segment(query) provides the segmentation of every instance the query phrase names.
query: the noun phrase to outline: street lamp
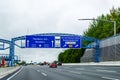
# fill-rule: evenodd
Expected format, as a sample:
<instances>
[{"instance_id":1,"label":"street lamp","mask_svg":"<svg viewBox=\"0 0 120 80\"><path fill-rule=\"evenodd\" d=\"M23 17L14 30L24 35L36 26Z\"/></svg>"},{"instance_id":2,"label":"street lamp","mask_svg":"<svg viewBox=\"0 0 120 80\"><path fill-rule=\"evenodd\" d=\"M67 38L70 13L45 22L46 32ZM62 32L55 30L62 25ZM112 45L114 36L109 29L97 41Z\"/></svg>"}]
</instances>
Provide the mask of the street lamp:
<instances>
[{"instance_id":1,"label":"street lamp","mask_svg":"<svg viewBox=\"0 0 120 80\"><path fill-rule=\"evenodd\" d=\"M93 19L95 18L91 19L77 19L80 20L92 20L101 21L110 22L114 24L114 36L116 36L116 21L110 20L97 19Z\"/></svg>"},{"instance_id":2,"label":"street lamp","mask_svg":"<svg viewBox=\"0 0 120 80\"><path fill-rule=\"evenodd\" d=\"M94 19L77 19L80 20L94 20L99 21L110 22L114 24L114 35L115 39L114 37L115 43L115 61L116 59L116 36L115 38L116 34L116 21L112 20L106 20L100 19L96 19L92 18Z\"/></svg>"}]
</instances>

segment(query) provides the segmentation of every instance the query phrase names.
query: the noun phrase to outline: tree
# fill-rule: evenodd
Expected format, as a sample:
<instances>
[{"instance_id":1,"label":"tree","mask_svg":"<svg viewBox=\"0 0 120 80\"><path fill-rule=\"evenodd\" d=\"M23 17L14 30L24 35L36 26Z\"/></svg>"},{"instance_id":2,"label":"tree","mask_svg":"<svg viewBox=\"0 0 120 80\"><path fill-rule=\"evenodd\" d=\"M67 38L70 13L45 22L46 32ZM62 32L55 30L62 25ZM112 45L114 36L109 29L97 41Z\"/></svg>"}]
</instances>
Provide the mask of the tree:
<instances>
[{"instance_id":1,"label":"tree","mask_svg":"<svg viewBox=\"0 0 120 80\"><path fill-rule=\"evenodd\" d=\"M84 49L69 49L65 50L65 51L60 53L58 56L58 61L64 63L79 63L80 62L80 58L81 58L84 52Z\"/></svg>"},{"instance_id":2,"label":"tree","mask_svg":"<svg viewBox=\"0 0 120 80\"><path fill-rule=\"evenodd\" d=\"M85 36L93 37L99 39L103 39L108 37L113 36L114 32L114 26L113 28L114 24L110 22L102 21L103 20L111 20L116 21L117 24L116 29L117 27L116 31L117 29L117 33L120 33L120 8L116 9L112 8L110 11L110 13L105 15L103 14L97 18L98 20L99 21L94 21L91 23L90 23L89 27L84 33Z\"/></svg>"},{"instance_id":3,"label":"tree","mask_svg":"<svg viewBox=\"0 0 120 80\"><path fill-rule=\"evenodd\" d=\"M21 65L25 65L26 63L26 61L23 61L17 64Z\"/></svg>"},{"instance_id":4,"label":"tree","mask_svg":"<svg viewBox=\"0 0 120 80\"><path fill-rule=\"evenodd\" d=\"M116 25L117 23L116 27L117 33L120 33L120 8L114 9L114 6L110 11L110 13L105 15L103 14L96 19L100 19L97 21L92 21L89 26L89 28L85 31L83 36L87 36L96 38L101 40L102 39L112 36L113 36L114 32L114 24L110 22L100 21L103 20L111 20L116 21ZM69 49L65 50L66 51L60 53L58 57L58 61L66 63L73 63L80 62L80 58L83 56L85 49ZM90 44L88 43L90 42L83 41L82 40L82 45Z\"/></svg>"}]
</instances>

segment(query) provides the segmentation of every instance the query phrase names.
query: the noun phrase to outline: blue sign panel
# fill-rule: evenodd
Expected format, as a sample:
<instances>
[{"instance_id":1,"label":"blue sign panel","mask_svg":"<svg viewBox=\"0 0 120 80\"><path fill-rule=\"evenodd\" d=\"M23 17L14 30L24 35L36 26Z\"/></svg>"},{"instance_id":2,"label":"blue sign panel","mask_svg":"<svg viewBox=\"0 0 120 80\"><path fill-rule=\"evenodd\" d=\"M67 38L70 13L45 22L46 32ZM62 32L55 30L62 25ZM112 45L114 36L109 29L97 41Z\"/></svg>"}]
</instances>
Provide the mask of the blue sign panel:
<instances>
[{"instance_id":1,"label":"blue sign panel","mask_svg":"<svg viewBox=\"0 0 120 80\"><path fill-rule=\"evenodd\" d=\"M60 42L61 48L81 48L81 43L80 36L61 36L60 38Z\"/></svg>"},{"instance_id":2,"label":"blue sign panel","mask_svg":"<svg viewBox=\"0 0 120 80\"><path fill-rule=\"evenodd\" d=\"M26 36L26 48L54 48L55 46L55 37L53 36L36 36L32 35L34 36Z\"/></svg>"}]
</instances>

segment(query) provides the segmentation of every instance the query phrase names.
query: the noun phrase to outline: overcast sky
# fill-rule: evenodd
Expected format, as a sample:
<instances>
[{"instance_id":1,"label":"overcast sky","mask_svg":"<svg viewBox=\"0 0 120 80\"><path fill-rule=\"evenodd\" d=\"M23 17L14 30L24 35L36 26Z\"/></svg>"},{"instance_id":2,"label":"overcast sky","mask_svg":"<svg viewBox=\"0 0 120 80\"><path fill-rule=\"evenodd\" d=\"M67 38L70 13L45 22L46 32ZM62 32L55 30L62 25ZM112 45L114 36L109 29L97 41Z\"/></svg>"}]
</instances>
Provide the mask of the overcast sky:
<instances>
[{"instance_id":1,"label":"overcast sky","mask_svg":"<svg viewBox=\"0 0 120 80\"><path fill-rule=\"evenodd\" d=\"M120 4L120 0L0 0L0 38L10 40L11 38L25 35L30 34L49 33L67 33L78 34L82 35L84 30L85 31L88 27L89 23L89 21L78 21L79 18L95 18L100 15L103 14L109 13L109 10L113 7L118 8ZM31 60L35 62L50 61L57 60L58 53L64 50L65 49L21 49L16 47L15 52L16 55L19 55L20 59L25 60L27 60L27 62L30 62ZM8 50L4 50L6 51L0 51L0 53L9 53Z\"/></svg>"}]
</instances>

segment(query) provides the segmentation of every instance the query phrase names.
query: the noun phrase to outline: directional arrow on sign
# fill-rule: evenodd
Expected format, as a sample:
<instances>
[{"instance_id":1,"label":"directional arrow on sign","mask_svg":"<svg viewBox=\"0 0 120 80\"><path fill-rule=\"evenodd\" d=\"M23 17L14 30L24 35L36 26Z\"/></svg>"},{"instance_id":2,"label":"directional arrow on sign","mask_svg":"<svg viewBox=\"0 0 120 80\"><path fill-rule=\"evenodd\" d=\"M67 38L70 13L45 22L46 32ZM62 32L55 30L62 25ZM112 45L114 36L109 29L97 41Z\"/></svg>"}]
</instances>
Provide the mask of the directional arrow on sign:
<instances>
[{"instance_id":1,"label":"directional arrow on sign","mask_svg":"<svg viewBox=\"0 0 120 80\"><path fill-rule=\"evenodd\" d=\"M52 43L52 48L54 44L53 45L53 41L51 41Z\"/></svg>"},{"instance_id":2,"label":"directional arrow on sign","mask_svg":"<svg viewBox=\"0 0 120 80\"><path fill-rule=\"evenodd\" d=\"M40 43L39 47L43 46L41 45Z\"/></svg>"},{"instance_id":3,"label":"directional arrow on sign","mask_svg":"<svg viewBox=\"0 0 120 80\"><path fill-rule=\"evenodd\" d=\"M62 47L66 47L66 43L65 45Z\"/></svg>"},{"instance_id":4,"label":"directional arrow on sign","mask_svg":"<svg viewBox=\"0 0 120 80\"><path fill-rule=\"evenodd\" d=\"M27 40L27 46L29 46L29 40Z\"/></svg>"},{"instance_id":5,"label":"directional arrow on sign","mask_svg":"<svg viewBox=\"0 0 120 80\"><path fill-rule=\"evenodd\" d=\"M78 43L77 45L74 47L78 47Z\"/></svg>"}]
</instances>

